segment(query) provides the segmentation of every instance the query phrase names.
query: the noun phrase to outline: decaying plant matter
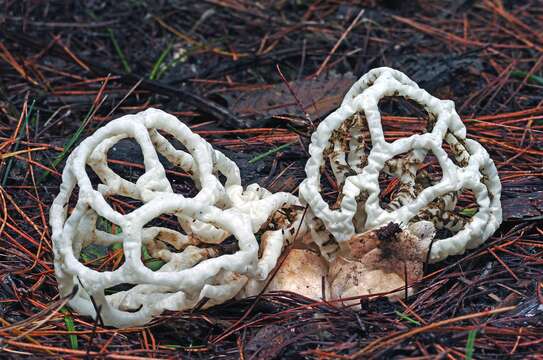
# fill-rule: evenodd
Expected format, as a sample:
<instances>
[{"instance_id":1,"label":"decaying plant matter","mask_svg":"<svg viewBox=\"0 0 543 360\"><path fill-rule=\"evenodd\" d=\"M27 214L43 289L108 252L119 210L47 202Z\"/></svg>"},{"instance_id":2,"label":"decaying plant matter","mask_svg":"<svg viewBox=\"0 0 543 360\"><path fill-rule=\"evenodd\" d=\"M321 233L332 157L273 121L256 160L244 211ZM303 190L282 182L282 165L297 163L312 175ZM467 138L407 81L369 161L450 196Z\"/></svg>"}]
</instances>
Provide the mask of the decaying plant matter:
<instances>
[{"instance_id":1,"label":"decaying plant matter","mask_svg":"<svg viewBox=\"0 0 543 360\"><path fill-rule=\"evenodd\" d=\"M274 290L289 289L316 298L329 292L332 299L390 291L420 279L427 254L432 262L480 245L496 230L501 221L500 184L495 166L483 146L466 137L466 130L455 110L453 102L433 97L400 72L387 68L371 70L353 85L339 108L325 119L313 134L306 169L307 177L300 187L301 203L290 193L272 193L254 183L243 190L238 166L174 117L154 108L114 120L81 143L68 159L60 192L50 209L55 251L55 269L61 295L69 295L76 284L81 286L69 305L83 314L96 316L96 306L105 324L121 327L144 324L165 310L186 310L202 303L209 307L237 296L254 295L262 291L286 244L295 241L294 237L308 232L310 240L318 245L322 257L306 249L293 249L287 258L284 267L270 284ZM428 132L389 142L385 141L378 106L379 100L387 96L402 96L423 104L430 117ZM145 173L134 183L120 177L107 165L107 152L115 144L125 138L133 138L142 149ZM79 261L81 250L91 244L111 245L122 244L125 262L115 271L98 271L88 268ZM191 199L175 192L166 176L161 157L188 173L199 190ZM320 195L320 177L327 159L342 190L336 204L330 208ZM465 188L475 193L479 210L468 222L454 213L457 196ZM399 188L384 210L379 203L379 172L399 177ZM105 199L112 194L141 201L142 205L128 214L116 212ZM429 152L436 158L444 173L439 181L430 178L422 167ZM175 216L182 231L147 224L165 214ZM142 261L142 249L165 263L156 272L146 267ZM113 234L97 229L98 219L104 219L121 230ZM233 236L235 248L229 252L214 246ZM443 239L433 239L437 229L447 229L455 234ZM101 181L95 189L85 166L91 167ZM77 186L77 203L69 215L67 209L70 198ZM108 295L108 289L119 285L133 287ZM309 205L309 215L303 219L300 203ZM452 159L442 146L447 143ZM178 149L175 144L181 144L187 151Z\"/></svg>"},{"instance_id":2,"label":"decaying plant matter","mask_svg":"<svg viewBox=\"0 0 543 360\"><path fill-rule=\"evenodd\" d=\"M334 299L381 293L388 293L394 290L399 290L389 294L389 298L403 297L405 293L402 288L421 279L423 275L423 267L426 260L431 243L435 235L434 225L428 221L418 221L403 229L396 223L392 222L382 227L353 236L348 242L350 253L343 256L338 256L331 262L329 276L331 287L331 295ZM411 293L412 289L408 288L407 293Z\"/></svg>"}]
</instances>

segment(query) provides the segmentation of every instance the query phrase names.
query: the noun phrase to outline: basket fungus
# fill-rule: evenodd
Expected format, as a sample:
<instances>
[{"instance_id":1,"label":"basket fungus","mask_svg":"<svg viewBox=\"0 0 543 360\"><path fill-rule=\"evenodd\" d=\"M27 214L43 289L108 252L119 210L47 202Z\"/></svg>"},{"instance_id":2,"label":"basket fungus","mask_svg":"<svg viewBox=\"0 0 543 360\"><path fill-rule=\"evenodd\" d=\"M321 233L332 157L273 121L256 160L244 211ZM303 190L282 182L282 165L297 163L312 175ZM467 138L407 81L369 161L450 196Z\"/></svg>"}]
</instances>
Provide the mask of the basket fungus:
<instances>
[{"instance_id":1,"label":"basket fungus","mask_svg":"<svg viewBox=\"0 0 543 360\"><path fill-rule=\"evenodd\" d=\"M237 295L251 277L264 281L275 266L285 242L291 241L294 233L289 227L297 228L302 216L297 213L273 228L260 229L276 211L285 207L300 205L296 197L288 193L272 194L255 184L242 189L239 169L234 163L173 116L156 109L149 109L134 115L127 115L112 121L84 140L71 154L64 169L60 191L53 203L50 212L55 259L55 272L61 296L68 296L78 284L78 290L68 304L80 313L96 317L98 311L104 324L119 327L143 325L165 310L187 310L206 300L205 307L221 303ZM108 166L107 151L125 137L133 139L141 148L145 172L135 183L123 178ZM82 249L92 245L110 246L120 243L125 261L117 268L111 271L92 270L81 257ZM191 176L198 190L192 199L175 192L166 175L158 154ZM106 199L112 195L119 195L140 201L142 205L127 213L122 213L113 208ZM178 221L177 229L146 225L164 215L173 215ZM155 272L143 263L142 256L145 252L164 263ZM113 234L99 229L97 225L99 219L115 225L121 232ZM259 258L259 245L254 234L261 231L269 239ZM233 253L221 251L220 245L228 238L236 239ZM100 180L97 186L93 186L88 171L90 167ZM131 287L111 293L111 289L118 286ZM179 150L172 142L180 144L187 150ZM69 203L73 192L77 203ZM219 173L225 178L224 183L219 180ZM163 133L173 138L170 142Z\"/></svg>"},{"instance_id":2,"label":"basket fungus","mask_svg":"<svg viewBox=\"0 0 543 360\"><path fill-rule=\"evenodd\" d=\"M235 297L257 295L269 283L268 290L290 290L312 298L340 299L362 295L385 294L392 298L402 296L423 274L423 265L426 261L435 262L478 246L494 233L501 222L500 183L496 168L485 149L476 141L466 138L466 130L451 101L434 98L401 72L388 68L376 68L367 73L351 87L338 109L325 118L312 135L305 179L300 185L299 198L289 193L271 193L255 183L243 188L237 165L174 117L160 110L152 109L113 120L86 139L72 152L64 168L60 190L50 209L56 276L61 296L68 296L78 284L78 289L68 304L81 314L96 317L98 312L104 324L119 327L144 325L165 310L179 311L222 303ZM390 141L385 139L379 107L380 99L397 96L409 99L423 106L428 116L427 132ZM131 139L140 145L145 172L133 183L108 166L108 151L122 139ZM81 256L85 248L92 245L109 247L118 244L124 253L123 262L111 270L93 269ZM190 176L197 191L191 198L178 193L167 178L163 158ZM337 202L330 207L321 194L321 177L328 161L339 189ZM473 193L478 209L472 217L464 217L456 211L458 198L464 190ZM379 173L396 178L398 185L386 206L380 203ZM141 205L126 213L111 205L107 199L115 194L138 201ZM440 180L427 175L425 159L429 156L437 160L442 172ZM273 279L269 279L286 246L296 242ZM141 260L145 253L163 264L153 271ZM174 216L176 228L155 224L163 216ZM99 220L114 224L119 231L113 233L99 229ZM316 251L301 247L296 235L309 241ZM98 176L98 184L94 186L89 175L90 169Z\"/></svg>"}]
</instances>

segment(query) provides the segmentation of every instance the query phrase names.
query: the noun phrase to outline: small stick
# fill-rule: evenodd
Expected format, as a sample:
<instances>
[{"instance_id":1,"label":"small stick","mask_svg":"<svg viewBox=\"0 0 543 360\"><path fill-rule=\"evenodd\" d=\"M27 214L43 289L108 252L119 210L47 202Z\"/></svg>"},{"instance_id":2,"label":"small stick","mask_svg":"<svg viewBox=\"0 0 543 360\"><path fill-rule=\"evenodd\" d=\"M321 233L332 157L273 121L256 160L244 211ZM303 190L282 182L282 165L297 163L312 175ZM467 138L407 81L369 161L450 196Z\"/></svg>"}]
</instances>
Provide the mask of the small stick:
<instances>
[{"instance_id":1,"label":"small stick","mask_svg":"<svg viewBox=\"0 0 543 360\"><path fill-rule=\"evenodd\" d=\"M319 68L314 75L314 77L318 77L322 72L330 60L332 55L334 54L340 45L349 33L354 27L358 22L365 11L365 9L362 9L358 14L353 21L346 30L342 33L340 37Z\"/></svg>"}]
</instances>

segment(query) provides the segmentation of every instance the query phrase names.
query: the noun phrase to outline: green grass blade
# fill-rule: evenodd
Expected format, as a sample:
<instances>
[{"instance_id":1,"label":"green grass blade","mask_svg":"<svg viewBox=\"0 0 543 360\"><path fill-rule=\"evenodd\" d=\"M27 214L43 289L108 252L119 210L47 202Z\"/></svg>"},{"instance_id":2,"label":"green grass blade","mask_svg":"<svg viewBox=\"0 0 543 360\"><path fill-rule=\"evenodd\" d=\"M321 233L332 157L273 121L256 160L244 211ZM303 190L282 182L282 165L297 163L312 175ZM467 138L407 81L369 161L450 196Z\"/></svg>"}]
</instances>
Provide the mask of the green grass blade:
<instances>
[{"instance_id":1,"label":"green grass blade","mask_svg":"<svg viewBox=\"0 0 543 360\"><path fill-rule=\"evenodd\" d=\"M64 315L64 320L66 327L69 332L74 332L76 331L74 323L73 318L67 310L63 308L61 311ZM68 334L70 345L73 350L77 350L78 348L78 340L77 335L73 334Z\"/></svg>"},{"instance_id":2,"label":"green grass blade","mask_svg":"<svg viewBox=\"0 0 543 360\"><path fill-rule=\"evenodd\" d=\"M113 45L120 59L124 69L126 73L130 73L131 69L125 56L117 41L117 40L113 31L111 28L107 28L108 32Z\"/></svg>"},{"instance_id":3,"label":"green grass blade","mask_svg":"<svg viewBox=\"0 0 543 360\"><path fill-rule=\"evenodd\" d=\"M258 161L268 156L284 149L294 144L298 143L298 141L295 141L293 142L281 145L266 152L258 155L248 161L248 163L253 163Z\"/></svg>"},{"instance_id":4,"label":"green grass blade","mask_svg":"<svg viewBox=\"0 0 543 360\"><path fill-rule=\"evenodd\" d=\"M395 313L403 320L405 320L415 325L420 325L420 322L408 316L407 315L396 310Z\"/></svg>"},{"instance_id":5,"label":"green grass blade","mask_svg":"<svg viewBox=\"0 0 543 360\"><path fill-rule=\"evenodd\" d=\"M526 78L526 77L529 73L525 71L519 70L512 70L510 74L511 77L522 79ZM536 75L530 75L527 80L530 82L540 85L543 85L543 77Z\"/></svg>"},{"instance_id":6,"label":"green grass blade","mask_svg":"<svg viewBox=\"0 0 543 360\"><path fill-rule=\"evenodd\" d=\"M144 265L148 268L153 271L155 271L159 270L164 264L165 266L165 262L159 259L152 259L154 260L144 261Z\"/></svg>"},{"instance_id":7,"label":"green grass blade","mask_svg":"<svg viewBox=\"0 0 543 360\"><path fill-rule=\"evenodd\" d=\"M161 54L158 59L153 66L149 78L151 80L155 80L157 79L160 68L161 64L162 65L173 46L171 43Z\"/></svg>"},{"instance_id":8,"label":"green grass blade","mask_svg":"<svg viewBox=\"0 0 543 360\"><path fill-rule=\"evenodd\" d=\"M478 209L476 208L463 208L459 213L459 214L467 217L471 217L477 213Z\"/></svg>"},{"instance_id":9,"label":"green grass blade","mask_svg":"<svg viewBox=\"0 0 543 360\"><path fill-rule=\"evenodd\" d=\"M64 144L64 148L62 152L52 161L51 166L52 168L56 168L63 160L81 136L89 122L90 118L94 111L94 104L89 110L81 124L77 130L68 141ZM49 175L49 171L45 171L43 175L38 179L38 183L42 182Z\"/></svg>"},{"instance_id":10,"label":"green grass blade","mask_svg":"<svg viewBox=\"0 0 543 360\"><path fill-rule=\"evenodd\" d=\"M94 105L86 115L84 120L74 134L64 145L64 149L62 153L53 161L52 166L54 169L62 161L67 154L72 148L81 136L88 123L88 120L93 111Z\"/></svg>"},{"instance_id":11,"label":"green grass blade","mask_svg":"<svg viewBox=\"0 0 543 360\"><path fill-rule=\"evenodd\" d=\"M465 358L467 360L472 360L475 346L475 340L477 332L477 330L470 330L468 334L468 337L466 345Z\"/></svg>"},{"instance_id":12,"label":"green grass blade","mask_svg":"<svg viewBox=\"0 0 543 360\"><path fill-rule=\"evenodd\" d=\"M159 259L153 258L149 253L145 245L143 245L142 248L142 260L145 266L152 270L152 271L156 271L162 267L165 263L165 262Z\"/></svg>"}]
</instances>

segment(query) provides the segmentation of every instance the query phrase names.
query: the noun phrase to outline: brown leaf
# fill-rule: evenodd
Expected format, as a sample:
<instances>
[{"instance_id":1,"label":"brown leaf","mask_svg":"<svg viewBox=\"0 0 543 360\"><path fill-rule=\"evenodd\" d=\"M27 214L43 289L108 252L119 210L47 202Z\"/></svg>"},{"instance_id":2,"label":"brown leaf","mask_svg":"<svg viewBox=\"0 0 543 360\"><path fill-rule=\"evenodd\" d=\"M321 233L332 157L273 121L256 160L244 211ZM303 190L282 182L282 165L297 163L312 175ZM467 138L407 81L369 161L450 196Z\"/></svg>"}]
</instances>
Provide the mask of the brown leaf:
<instances>
[{"instance_id":1,"label":"brown leaf","mask_svg":"<svg viewBox=\"0 0 543 360\"><path fill-rule=\"evenodd\" d=\"M233 93L235 92L221 94L228 103L229 110L238 116L251 117L258 119L266 119L283 116L296 119L305 119L304 111L309 115L311 120L316 120L323 117L337 108L349 88L357 79L351 74L340 75L332 74L314 79L299 80L288 83L303 107L302 111L286 84L282 83L274 85L265 89Z\"/></svg>"}]
</instances>

